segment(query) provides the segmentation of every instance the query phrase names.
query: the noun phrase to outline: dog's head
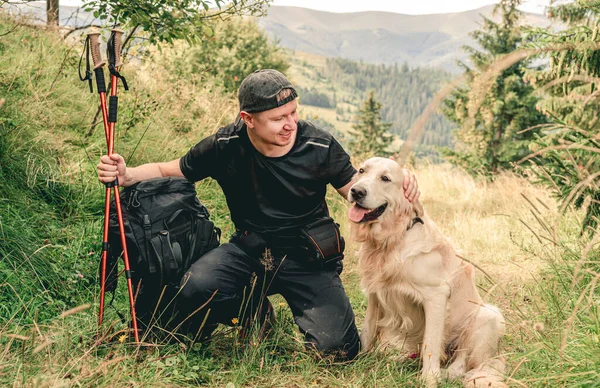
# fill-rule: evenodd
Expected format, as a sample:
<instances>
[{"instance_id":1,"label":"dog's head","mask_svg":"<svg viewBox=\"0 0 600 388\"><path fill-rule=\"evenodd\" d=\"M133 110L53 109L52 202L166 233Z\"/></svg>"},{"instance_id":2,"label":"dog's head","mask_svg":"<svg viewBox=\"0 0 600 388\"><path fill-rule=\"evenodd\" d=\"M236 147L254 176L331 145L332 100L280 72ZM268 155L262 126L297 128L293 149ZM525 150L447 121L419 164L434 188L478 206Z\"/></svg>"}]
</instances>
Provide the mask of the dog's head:
<instances>
[{"instance_id":1,"label":"dog's head","mask_svg":"<svg viewBox=\"0 0 600 388\"><path fill-rule=\"evenodd\" d=\"M405 197L403 185L404 177L403 170L398 163L390 159L377 157L366 160L361 166L353 179L353 183L348 194L348 199L353 205L350 209L348 215L352 222L360 224L395 222L398 218L411 213L413 206Z\"/></svg>"}]
</instances>

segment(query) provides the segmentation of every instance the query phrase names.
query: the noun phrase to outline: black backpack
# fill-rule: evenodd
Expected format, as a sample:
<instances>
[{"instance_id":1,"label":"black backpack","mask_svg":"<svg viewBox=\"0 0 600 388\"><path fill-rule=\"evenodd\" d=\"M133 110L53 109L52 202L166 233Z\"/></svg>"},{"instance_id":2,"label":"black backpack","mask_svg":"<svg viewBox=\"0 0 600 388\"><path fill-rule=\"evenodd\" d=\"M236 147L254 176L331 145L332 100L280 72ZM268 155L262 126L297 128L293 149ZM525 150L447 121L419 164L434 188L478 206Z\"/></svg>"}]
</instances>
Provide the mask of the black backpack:
<instances>
[{"instance_id":1,"label":"black backpack","mask_svg":"<svg viewBox=\"0 0 600 388\"><path fill-rule=\"evenodd\" d=\"M180 281L193 262L219 245L220 231L209 218L209 212L197 198L194 184L186 179L177 177L166 177L143 181L124 189L120 195L128 253L136 302L136 311L139 323L144 327L148 327L153 316L156 322L164 324L164 319L172 316L176 307L174 301L179 289ZM109 248L108 253L106 291L113 291L117 285L118 263L122 250L117 216L113 200L109 228Z\"/></svg>"}]
</instances>

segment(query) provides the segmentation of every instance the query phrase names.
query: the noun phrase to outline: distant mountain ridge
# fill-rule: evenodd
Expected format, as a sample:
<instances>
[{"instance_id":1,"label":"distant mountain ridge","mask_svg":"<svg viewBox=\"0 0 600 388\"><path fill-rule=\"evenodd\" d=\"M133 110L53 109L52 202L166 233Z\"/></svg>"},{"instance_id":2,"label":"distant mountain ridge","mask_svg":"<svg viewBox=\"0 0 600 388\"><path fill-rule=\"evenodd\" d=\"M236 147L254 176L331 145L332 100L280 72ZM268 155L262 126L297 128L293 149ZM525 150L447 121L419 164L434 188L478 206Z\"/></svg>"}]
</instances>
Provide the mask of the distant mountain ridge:
<instances>
[{"instance_id":1,"label":"distant mountain ridge","mask_svg":"<svg viewBox=\"0 0 600 388\"><path fill-rule=\"evenodd\" d=\"M281 46L295 50L331 57L339 57L371 63L408 63L410 67L419 66L438 67L452 71L457 71L456 60L465 60L467 56L460 48L464 45L474 45L468 33L479 28L482 20L481 15L491 17L494 5L464 12L426 15L409 15L376 11L349 13L333 13L296 7L280 6L271 6L266 17L257 19L258 23L271 35L278 39ZM524 13L524 24L542 27L546 27L551 24L545 16L536 14Z\"/></svg>"},{"instance_id":2,"label":"distant mountain ridge","mask_svg":"<svg viewBox=\"0 0 600 388\"><path fill-rule=\"evenodd\" d=\"M375 11L348 13L333 13L297 7L281 6L271 6L266 17L256 18L259 25L263 26L267 33L276 38L281 46L291 49L329 57L338 57L370 63L401 64L405 62L412 67L420 66L437 67L451 71L457 71L456 60L465 60L467 56L460 48L464 45L474 45L473 41L468 33L479 28L482 20L481 15L490 17L495 5L491 5L478 9L464 12L422 15L410 15ZM79 26L96 22L92 15L75 6L60 6L60 25ZM45 22L45 1L35 1L20 5L7 3L2 7L10 12L28 13L41 22ZM547 27L551 24L544 15L525 13L523 23L532 26Z\"/></svg>"}]
</instances>

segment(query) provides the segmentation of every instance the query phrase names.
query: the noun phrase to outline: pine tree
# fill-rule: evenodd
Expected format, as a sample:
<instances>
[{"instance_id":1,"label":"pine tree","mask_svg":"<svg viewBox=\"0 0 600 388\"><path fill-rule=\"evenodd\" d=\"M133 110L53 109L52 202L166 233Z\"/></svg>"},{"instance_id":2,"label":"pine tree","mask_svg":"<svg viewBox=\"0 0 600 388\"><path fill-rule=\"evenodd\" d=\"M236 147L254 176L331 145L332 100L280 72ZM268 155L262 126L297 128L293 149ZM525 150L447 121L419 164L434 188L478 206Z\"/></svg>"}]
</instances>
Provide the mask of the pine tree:
<instances>
[{"instance_id":1,"label":"pine tree","mask_svg":"<svg viewBox=\"0 0 600 388\"><path fill-rule=\"evenodd\" d=\"M459 63L465 70L466 85L456 88L449 98L444 101L444 115L459 126L455 134L457 142L454 150L446 149L444 153L450 161L462 166L471 172L492 175L503 169L512 169L512 163L521 159L530 153L529 145L540 129L531 128L546 121L546 117L535 108L538 98L533 94L534 88L524 81L527 68L527 61L520 62L504 70L498 77L486 95L477 102L472 97L481 92L472 88L475 78L489 67L498 57L516 50L522 43L523 38L518 23L522 13L515 8L520 5L521 0L503 0L494 8L494 14L501 14L499 23L485 17L482 29L471 34L483 51L470 47L465 48L474 67L472 68L463 63ZM480 102L474 118L469 116L469 105Z\"/></svg>"},{"instance_id":2,"label":"pine tree","mask_svg":"<svg viewBox=\"0 0 600 388\"><path fill-rule=\"evenodd\" d=\"M370 91L368 98L363 102L361 107L355 117L355 124L353 124L350 133L354 138L350 143L350 149L354 157L360 160L375 156L386 157L391 155L388 149L393 140L393 136L389 131L392 125L391 123L383 122L381 116L381 104L374 99L374 92Z\"/></svg>"},{"instance_id":3,"label":"pine tree","mask_svg":"<svg viewBox=\"0 0 600 388\"><path fill-rule=\"evenodd\" d=\"M539 138L532 147L536 152L530 160L532 164L532 170L537 177L538 182L545 184L559 199L563 208L572 205L585 211L585 216L582 221L582 231L598 233L600 223L600 132L600 102L597 97L598 93L598 78L600 74L600 51L595 48L600 42L600 3L584 3L575 2L551 7L548 12L548 16L563 23L567 28L555 34L540 29L531 35L537 47L564 45L565 49L548 53L549 66L542 71L530 74L531 79L545 92L546 97L540 106L552 117L551 123L544 127Z\"/></svg>"}]
</instances>

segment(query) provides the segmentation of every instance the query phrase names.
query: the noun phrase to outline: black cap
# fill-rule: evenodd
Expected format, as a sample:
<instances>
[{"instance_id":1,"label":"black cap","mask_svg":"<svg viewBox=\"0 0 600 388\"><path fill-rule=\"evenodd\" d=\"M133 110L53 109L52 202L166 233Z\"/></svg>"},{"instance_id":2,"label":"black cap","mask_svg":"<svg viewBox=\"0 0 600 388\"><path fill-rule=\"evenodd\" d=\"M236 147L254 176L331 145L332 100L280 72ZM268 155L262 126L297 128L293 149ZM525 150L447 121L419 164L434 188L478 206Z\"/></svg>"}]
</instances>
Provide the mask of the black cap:
<instances>
[{"instance_id":1,"label":"black cap","mask_svg":"<svg viewBox=\"0 0 600 388\"><path fill-rule=\"evenodd\" d=\"M249 113L254 113L269 110L284 105L297 97L297 94L291 82L279 71L272 69L262 69L254 72L249 75L243 80L239 90L238 96L240 107L240 111L245 111ZM284 89L291 89L291 94L287 97L279 101L277 95Z\"/></svg>"}]
</instances>

